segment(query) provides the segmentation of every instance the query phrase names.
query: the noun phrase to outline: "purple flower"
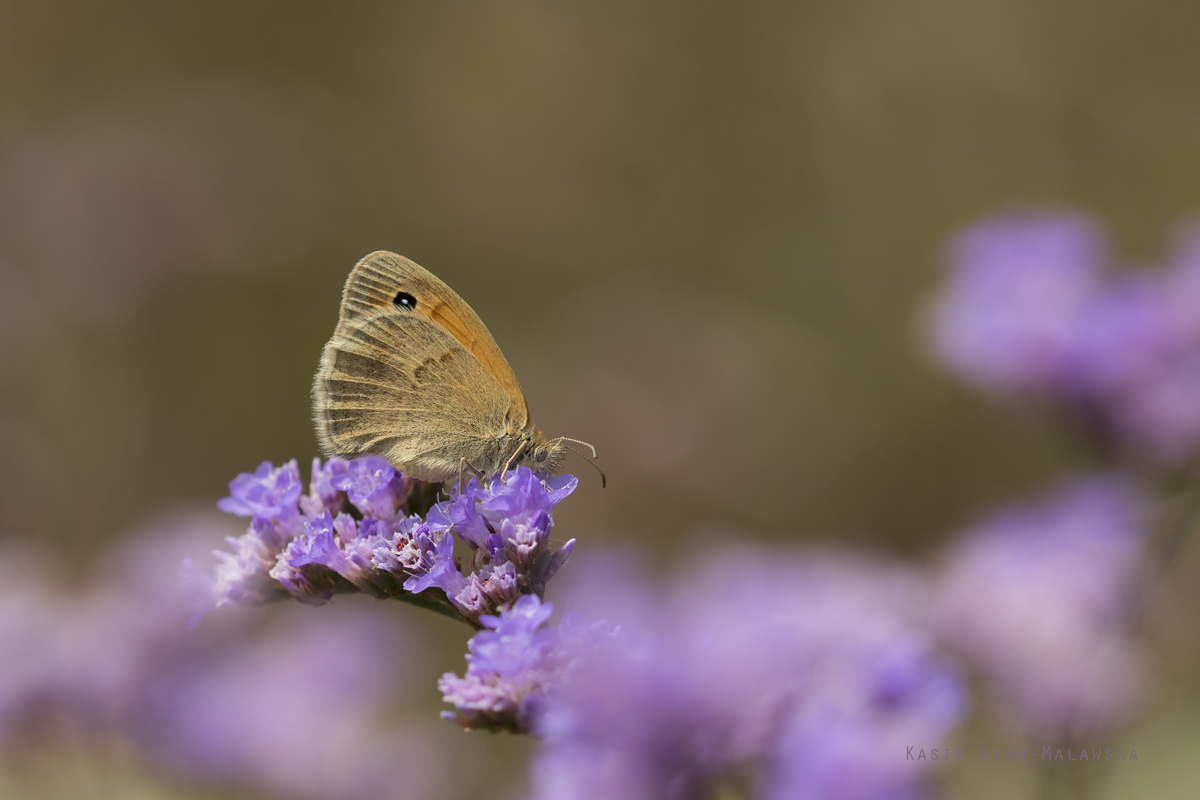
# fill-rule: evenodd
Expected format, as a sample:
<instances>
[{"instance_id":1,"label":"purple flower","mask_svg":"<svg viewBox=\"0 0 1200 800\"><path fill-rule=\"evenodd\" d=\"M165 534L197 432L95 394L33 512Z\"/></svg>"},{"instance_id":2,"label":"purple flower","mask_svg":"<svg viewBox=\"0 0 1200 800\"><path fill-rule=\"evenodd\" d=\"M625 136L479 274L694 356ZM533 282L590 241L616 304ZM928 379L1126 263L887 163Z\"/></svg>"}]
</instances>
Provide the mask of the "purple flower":
<instances>
[{"instance_id":1,"label":"purple flower","mask_svg":"<svg viewBox=\"0 0 1200 800\"><path fill-rule=\"evenodd\" d=\"M330 601L334 594L352 591L354 586L325 565L307 560L314 546L311 540L303 538L291 542L280 554L278 560L268 575L283 587L292 598L306 605L322 605ZM319 554L322 549L318 543Z\"/></svg>"},{"instance_id":2,"label":"purple flower","mask_svg":"<svg viewBox=\"0 0 1200 800\"><path fill-rule=\"evenodd\" d=\"M537 649L532 647L538 630L552 616L553 606L549 603L543 603L534 596L526 595L499 616L484 616L479 620L488 630L477 634L471 641L468 662L482 669L502 674L512 674L527 666L529 662L539 658Z\"/></svg>"},{"instance_id":3,"label":"purple flower","mask_svg":"<svg viewBox=\"0 0 1200 800\"><path fill-rule=\"evenodd\" d=\"M1200 389L1200 235L1192 231L1180 240L1166 268L1120 278L1106 276L1107 258L1097 227L1080 216L1028 215L982 222L951 245L949 280L930 312L931 339L938 357L972 384L1008 396L1038 397L1082 424L1105 444L1159 466L1178 467L1200 450L1200 405L1193 401Z\"/></svg>"},{"instance_id":4,"label":"purple flower","mask_svg":"<svg viewBox=\"0 0 1200 800\"><path fill-rule=\"evenodd\" d=\"M348 800L365 797L394 800L444 796L442 756L426 731L408 731L388 721L404 708L410 654L417 651L406 630L380 608L280 609L275 615L223 613L193 631L185 627L188 611L177 580L177 566L184 553L201 551L223 532L222 519L176 519L171 528L126 543L84 589L67 590L35 559L0 553L0 694L0 751L31 733L40 748L53 748L60 733L67 749L83 736L94 742L117 741L131 747L138 762L153 764L160 781L173 775L194 789L198 781L235 794L289 797L298 800Z\"/></svg>"},{"instance_id":5,"label":"purple flower","mask_svg":"<svg viewBox=\"0 0 1200 800\"><path fill-rule=\"evenodd\" d=\"M212 586L213 598L207 605L219 607L231 604L257 605L286 597L286 591L271 574L280 553L290 543L293 532L302 529L298 518L290 518L286 526L280 526L264 517L255 516L248 531L240 537L228 537L226 540L232 552L214 551L217 565Z\"/></svg>"},{"instance_id":6,"label":"purple flower","mask_svg":"<svg viewBox=\"0 0 1200 800\"><path fill-rule=\"evenodd\" d=\"M544 482L525 467L510 473L507 484L497 478L481 488L473 478L464 490L430 510L425 527L398 531L390 547L375 551L375 563L384 569L410 575L403 586L409 592L420 593L434 587L442 590L452 605L469 621L475 622L510 606L524 594L539 593L572 553L574 539L554 551L548 547L552 508L574 489L578 481L571 475ZM450 530L475 550L469 572L463 575L454 556Z\"/></svg>"},{"instance_id":7,"label":"purple flower","mask_svg":"<svg viewBox=\"0 0 1200 800\"><path fill-rule=\"evenodd\" d=\"M498 566L486 565L466 576L456 590L447 590L448 598L468 620L477 621L495 609L503 609L509 607L522 596L519 590L515 568L511 563L504 562Z\"/></svg>"},{"instance_id":8,"label":"purple flower","mask_svg":"<svg viewBox=\"0 0 1200 800\"><path fill-rule=\"evenodd\" d=\"M193 664L181 663L148 676L149 689L130 717L135 739L148 754L181 776L240 782L286 796L310 798L409 797L412 787L394 782L398 766L426 787L437 760L433 750L399 731L380 728L380 699L395 682L404 639L403 632L375 615L323 615L310 619L307 611L284 626L275 626L260 640L239 642L236 648L225 647Z\"/></svg>"},{"instance_id":9,"label":"purple flower","mask_svg":"<svg viewBox=\"0 0 1200 800\"><path fill-rule=\"evenodd\" d=\"M448 506L447 513L456 535L474 548L487 551L489 538L494 532L479 512L478 503L479 490L476 478L472 478L464 490L453 496Z\"/></svg>"},{"instance_id":10,"label":"purple flower","mask_svg":"<svg viewBox=\"0 0 1200 800\"><path fill-rule=\"evenodd\" d=\"M948 248L949 280L931 309L930 324L933 347L940 358L969 381L984 388L1008 392L1037 392L1063 386L1070 378L1067 366L1080 320L1099 291L1105 255L1104 237L1096 225L1081 216L1032 213L986 220L955 239Z\"/></svg>"},{"instance_id":11,"label":"purple flower","mask_svg":"<svg viewBox=\"0 0 1200 800\"><path fill-rule=\"evenodd\" d=\"M821 694L788 721L770 758L769 778L761 796L766 800L792 800L796 798L920 798L926 764L901 757L915 741L929 746L921 737L925 732L950 730L960 718L964 691L957 674L932 661L929 651L921 646L907 647L900 642L874 656L868 654L850 667L856 671L845 685L836 685Z\"/></svg>"},{"instance_id":12,"label":"purple flower","mask_svg":"<svg viewBox=\"0 0 1200 800\"><path fill-rule=\"evenodd\" d=\"M724 786L762 785L768 797L902 797L916 793L927 777L927 763L903 765L903 742L938 741L962 718L966 694L955 671L935 657L930 640L915 623L920 597L917 581L903 570L846 560L782 558L729 551L684 572L666 595L656 596L631 579L597 581L600 592L584 592L575 602L616 610L626 634L599 639L561 675L543 680L542 701L533 721L544 742L533 767L536 798L647 798L709 796ZM802 753L821 751L823 773L798 775L793 766Z\"/></svg>"},{"instance_id":13,"label":"purple flower","mask_svg":"<svg viewBox=\"0 0 1200 800\"><path fill-rule=\"evenodd\" d=\"M333 590L350 590L323 574L320 568L332 571L358 590L379 598L395 596L403 590L396 576L375 566L375 551L388 545L393 536L390 525L380 520L365 519L360 522L342 512L335 519L326 512L319 517L306 521L307 533L292 542L286 556L272 573L292 591L306 597L312 592L313 585L323 585ZM311 566L317 570L302 569Z\"/></svg>"},{"instance_id":14,"label":"purple flower","mask_svg":"<svg viewBox=\"0 0 1200 800\"><path fill-rule=\"evenodd\" d=\"M346 492L349 499L364 515L392 522L402 510L407 493L406 480L402 474L396 472L386 460L377 456L366 456L347 463L346 469L331 476L330 483L333 488Z\"/></svg>"},{"instance_id":15,"label":"purple flower","mask_svg":"<svg viewBox=\"0 0 1200 800\"><path fill-rule=\"evenodd\" d=\"M507 483L498 476L476 491L482 505L481 512L493 527L503 519L518 524L528 524L531 519L541 514L550 514L555 506L572 493L578 485L578 480L573 475L562 475L544 481L528 468L522 467L507 474Z\"/></svg>"},{"instance_id":16,"label":"purple flower","mask_svg":"<svg viewBox=\"0 0 1200 800\"><path fill-rule=\"evenodd\" d=\"M1073 356L1087 393L1086 398L1107 423L1111 434L1139 455L1168 466L1184 464L1200 445L1200 409L1194 401L1200 384L1200 248L1185 242L1165 270L1114 281L1094 304L1081 323Z\"/></svg>"},{"instance_id":17,"label":"purple flower","mask_svg":"<svg viewBox=\"0 0 1200 800\"><path fill-rule=\"evenodd\" d=\"M1126 611L1136 579L1142 540L1143 513L1140 500L1130 486L1110 477L1072 482L1031 505L997 513L974 528L947 554L935 603L941 633L947 644L965 655L989 681L1002 706L1026 729L1040 735L1067 737L1104 729L1126 718L1136 705L1141 686L1142 656L1131 635Z\"/></svg>"},{"instance_id":18,"label":"purple flower","mask_svg":"<svg viewBox=\"0 0 1200 800\"><path fill-rule=\"evenodd\" d=\"M323 466L319 458L313 458L309 494L300 498L300 506L305 515L315 517L327 512L335 515L342 510L344 492L333 485L334 480L346 474L349 469L348 463L338 458L330 458Z\"/></svg>"},{"instance_id":19,"label":"purple flower","mask_svg":"<svg viewBox=\"0 0 1200 800\"><path fill-rule=\"evenodd\" d=\"M405 582L405 589L416 594L435 586L450 594L460 592L465 586L465 580L457 568L453 554L453 538L446 533L436 534L418 529L410 538L410 542L415 544L421 564Z\"/></svg>"},{"instance_id":20,"label":"purple flower","mask_svg":"<svg viewBox=\"0 0 1200 800\"><path fill-rule=\"evenodd\" d=\"M302 545L302 552L288 559L288 564L293 567L299 567L311 564L321 565L341 574L351 569L351 563L339 546L339 542L334 538L334 521L327 511L320 517L310 522L308 535ZM356 527L354 520L346 515L339 515L339 521L345 520L351 527Z\"/></svg>"},{"instance_id":21,"label":"purple flower","mask_svg":"<svg viewBox=\"0 0 1200 800\"><path fill-rule=\"evenodd\" d=\"M418 517L408 517L393 525L393 532L373 550L372 561L376 567L398 576L422 576L434 569L441 557L438 546L447 535L448 528L435 521L435 507L424 522ZM452 552L446 549L446 555Z\"/></svg>"},{"instance_id":22,"label":"purple flower","mask_svg":"<svg viewBox=\"0 0 1200 800\"><path fill-rule=\"evenodd\" d=\"M552 604L542 602L534 595L524 595L498 616L484 615L479 620L487 629L477 634L469 643L467 674L461 678L452 673L446 673L439 682L445 702L456 705L456 712L444 712L443 716L467 728L501 729L527 731L533 724L548 691L568 676L571 667L585 652L590 642L610 635L606 625L589 626L572 614L559 629L542 628L553 612Z\"/></svg>"},{"instance_id":23,"label":"purple flower","mask_svg":"<svg viewBox=\"0 0 1200 800\"><path fill-rule=\"evenodd\" d=\"M230 483L231 496L218 501L218 507L223 511L241 516L261 517L272 520L295 515L302 486L296 461L292 460L277 469L268 461L262 463L254 474L242 473Z\"/></svg>"},{"instance_id":24,"label":"purple flower","mask_svg":"<svg viewBox=\"0 0 1200 800\"><path fill-rule=\"evenodd\" d=\"M578 481L574 476L566 475L544 481L529 469L522 467L507 474L505 481L499 475L480 487L473 478L464 491L452 499L450 514L455 533L477 550L477 562L482 563L503 559L514 565L520 590L524 593L542 593L547 580L565 563L574 545L574 539L553 552L549 546L549 534L553 524L552 509L576 488Z\"/></svg>"},{"instance_id":25,"label":"purple flower","mask_svg":"<svg viewBox=\"0 0 1200 800\"><path fill-rule=\"evenodd\" d=\"M242 475L231 484L233 496L221 502L222 509L253 516L250 528L243 536L228 539L230 551L217 552L218 567L212 579L199 573L193 564L184 564L196 596L196 621L209 610L226 605L261 603L289 596L308 604L323 604L336 593L358 591L380 598L396 597L455 617L455 606L469 623L510 604L520 596L515 568L505 562L499 537L492 534L496 563L480 562L469 576L459 572L453 553L451 502L432 506L424 520L404 513L412 489L419 501L431 491L405 478L382 459L373 456L350 461L314 459L309 493L301 497L295 461L276 470L267 462L253 475ZM543 574L552 574L570 552L569 546L547 556ZM363 516L360 521L343 511L347 499ZM433 586L446 596L413 597ZM542 490L534 500L545 506L548 490ZM473 495L462 508L475 512Z\"/></svg>"}]
</instances>

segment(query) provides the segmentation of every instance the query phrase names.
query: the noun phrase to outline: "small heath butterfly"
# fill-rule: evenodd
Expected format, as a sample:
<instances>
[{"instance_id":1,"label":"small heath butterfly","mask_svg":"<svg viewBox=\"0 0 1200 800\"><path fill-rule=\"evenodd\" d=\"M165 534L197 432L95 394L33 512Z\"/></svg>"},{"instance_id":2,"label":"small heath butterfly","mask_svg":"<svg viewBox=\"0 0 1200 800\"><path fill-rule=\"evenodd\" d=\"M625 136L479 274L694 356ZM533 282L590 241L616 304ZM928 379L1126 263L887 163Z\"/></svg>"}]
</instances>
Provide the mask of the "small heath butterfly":
<instances>
[{"instance_id":1,"label":"small heath butterfly","mask_svg":"<svg viewBox=\"0 0 1200 800\"><path fill-rule=\"evenodd\" d=\"M351 458L371 454L381 456L406 475L425 481L442 481L468 471L485 478L525 465L538 473L554 474L568 448L565 437L549 439L535 426L516 376L480 317L450 287L415 262L381 250L364 257L352 270L345 285L337 328L323 352L312 389L313 411L318 440L325 456Z\"/></svg>"}]
</instances>

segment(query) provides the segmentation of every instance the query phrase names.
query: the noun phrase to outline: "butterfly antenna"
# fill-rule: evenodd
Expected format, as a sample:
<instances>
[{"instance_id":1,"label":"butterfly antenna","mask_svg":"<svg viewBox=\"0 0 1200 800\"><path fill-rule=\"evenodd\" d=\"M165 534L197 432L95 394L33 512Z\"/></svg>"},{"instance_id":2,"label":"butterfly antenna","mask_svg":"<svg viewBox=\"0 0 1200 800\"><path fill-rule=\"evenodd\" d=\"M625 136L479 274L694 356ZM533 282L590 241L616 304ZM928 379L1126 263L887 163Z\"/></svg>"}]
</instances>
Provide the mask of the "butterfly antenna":
<instances>
[{"instance_id":1,"label":"butterfly antenna","mask_svg":"<svg viewBox=\"0 0 1200 800\"><path fill-rule=\"evenodd\" d=\"M602 481L602 489L606 487L606 476L602 469L601 469L590 460L588 460L586 455L566 445L563 445L564 448L576 454L585 459L585 461L601 475ZM577 441L573 439L569 441Z\"/></svg>"},{"instance_id":2,"label":"butterfly antenna","mask_svg":"<svg viewBox=\"0 0 1200 800\"><path fill-rule=\"evenodd\" d=\"M571 441L586 446L591 450L593 459L599 458L594 446L586 442L568 437L558 437L556 441ZM579 454L578 451L571 451Z\"/></svg>"}]
</instances>

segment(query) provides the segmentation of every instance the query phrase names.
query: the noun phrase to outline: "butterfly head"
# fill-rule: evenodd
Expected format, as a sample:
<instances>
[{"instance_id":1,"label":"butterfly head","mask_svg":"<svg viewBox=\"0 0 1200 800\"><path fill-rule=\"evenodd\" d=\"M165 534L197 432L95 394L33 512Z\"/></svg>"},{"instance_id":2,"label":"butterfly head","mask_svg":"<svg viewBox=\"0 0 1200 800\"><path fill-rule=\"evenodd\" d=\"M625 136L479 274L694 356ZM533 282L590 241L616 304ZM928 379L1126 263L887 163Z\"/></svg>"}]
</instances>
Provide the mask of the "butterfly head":
<instances>
[{"instance_id":1,"label":"butterfly head","mask_svg":"<svg viewBox=\"0 0 1200 800\"><path fill-rule=\"evenodd\" d=\"M549 475L556 474L566 453L566 448L561 439L548 439L539 429L535 429L528 434L526 443L522 450L520 465L528 467L534 472Z\"/></svg>"},{"instance_id":2,"label":"butterfly head","mask_svg":"<svg viewBox=\"0 0 1200 800\"><path fill-rule=\"evenodd\" d=\"M592 459L598 457L595 448L588 443L566 437L547 438L539 429L534 429L524 435L524 439L516 457L516 465L529 467L533 472L545 475L556 475L567 450L587 459L586 455L564 443L568 441L584 445L592 451ZM606 477L603 471L590 460L586 462L601 475L602 487L606 485Z\"/></svg>"}]
</instances>

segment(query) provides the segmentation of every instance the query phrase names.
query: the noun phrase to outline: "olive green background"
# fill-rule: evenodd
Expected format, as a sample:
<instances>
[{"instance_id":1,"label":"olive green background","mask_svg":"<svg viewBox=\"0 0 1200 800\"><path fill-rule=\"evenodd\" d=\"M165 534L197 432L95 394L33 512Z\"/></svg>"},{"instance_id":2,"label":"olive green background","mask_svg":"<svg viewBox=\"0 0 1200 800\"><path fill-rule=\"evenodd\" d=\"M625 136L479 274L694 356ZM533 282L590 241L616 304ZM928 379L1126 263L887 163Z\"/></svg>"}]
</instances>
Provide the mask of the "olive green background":
<instances>
[{"instance_id":1,"label":"olive green background","mask_svg":"<svg viewBox=\"0 0 1200 800\"><path fill-rule=\"evenodd\" d=\"M1086 209L1110 223L1121 260L1152 263L1173 225L1200 209L1200 6L1186 2L640 2L63 2L0 2L0 533L27 542L79 577L105 545L173 509L210 508L233 476L260 463L315 456L308 392L321 347L333 330L342 282L356 259L375 249L396 250L435 272L474 306L508 356L543 430L594 442L610 488L579 461L567 461L581 488L556 514L556 533L579 538L575 560L610 545L639 548L658 565L716 536L786 544L846 542L920 558L989 505L1019 499L1064 473L1091 466L1087 452L1049 422L1000 410L940 372L922 348L920 311L938 280L939 254L948 236L985 214L1020 205ZM1195 580L1200 548L1187 547L1175 568L1153 632L1163 679L1133 740L1144 760L1115 772L1105 797L1182 796L1200 779ZM58 758L72 769L21 767L13 790L26 797L195 794L132 769L83 768L90 754ZM519 786L526 742L454 733L446 742L466 765L448 796L466 796L472 786ZM418 622L429 642L427 707L436 710L435 675L459 667L465 632L436 619ZM1025 774L996 775L972 764L954 775L963 797L1028 791Z\"/></svg>"}]
</instances>

